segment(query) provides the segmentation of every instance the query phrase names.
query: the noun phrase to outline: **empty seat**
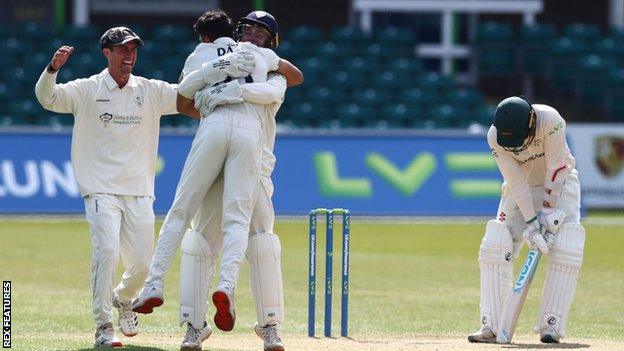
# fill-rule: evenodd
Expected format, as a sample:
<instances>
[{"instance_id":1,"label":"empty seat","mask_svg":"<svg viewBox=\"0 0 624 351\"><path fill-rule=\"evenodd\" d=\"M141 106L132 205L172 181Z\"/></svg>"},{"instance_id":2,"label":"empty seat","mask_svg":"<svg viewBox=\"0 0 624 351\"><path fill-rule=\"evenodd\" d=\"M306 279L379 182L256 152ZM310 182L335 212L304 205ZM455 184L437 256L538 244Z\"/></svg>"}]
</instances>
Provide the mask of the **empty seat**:
<instances>
[{"instance_id":1,"label":"empty seat","mask_svg":"<svg viewBox=\"0 0 624 351\"><path fill-rule=\"evenodd\" d=\"M330 35L330 39L338 45L343 48L347 48L351 52L362 52L364 47L372 42L372 38L367 34L363 32L360 28L352 26L348 26L346 27L338 27L332 29Z\"/></svg>"},{"instance_id":2,"label":"empty seat","mask_svg":"<svg viewBox=\"0 0 624 351\"><path fill-rule=\"evenodd\" d=\"M596 25L578 23L574 23L565 26L563 31L565 36L570 38L574 40L578 40L583 41L588 43L598 39L599 35L599 31Z\"/></svg>"},{"instance_id":3,"label":"empty seat","mask_svg":"<svg viewBox=\"0 0 624 351\"><path fill-rule=\"evenodd\" d=\"M359 104L355 103L346 103L348 104L343 104L338 107L337 114L338 119L342 127L359 127L370 121L375 119L375 109L369 106Z\"/></svg>"},{"instance_id":4,"label":"empty seat","mask_svg":"<svg viewBox=\"0 0 624 351\"><path fill-rule=\"evenodd\" d=\"M548 61L548 73L549 83L554 91L559 94L570 94L574 92L575 86L575 77L578 67L578 59L587 52L588 46L585 42L567 37L563 37L555 41L552 50L552 54Z\"/></svg>"},{"instance_id":5,"label":"empty seat","mask_svg":"<svg viewBox=\"0 0 624 351\"><path fill-rule=\"evenodd\" d=\"M298 126L317 126L331 118L331 116L328 108L324 106L320 105L315 105L308 102L303 102L305 103L298 104L289 108L290 119Z\"/></svg>"},{"instance_id":6,"label":"empty seat","mask_svg":"<svg viewBox=\"0 0 624 351\"><path fill-rule=\"evenodd\" d=\"M510 76L514 74L516 62L516 45L511 25L507 23L485 22L478 25L475 44L479 73L487 75L499 75Z\"/></svg>"},{"instance_id":7,"label":"empty seat","mask_svg":"<svg viewBox=\"0 0 624 351\"><path fill-rule=\"evenodd\" d=\"M322 33L320 29L316 27L304 26L299 26L294 28L289 31L287 39L292 42L315 43L322 39Z\"/></svg>"},{"instance_id":8,"label":"empty seat","mask_svg":"<svg viewBox=\"0 0 624 351\"><path fill-rule=\"evenodd\" d=\"M439 101L439 97L434 91L418 88L410 88L412 89L405 90L401 92L399 97L399 101L408 105L418 105L427 108Z\"/></svg>"},{"instance_id":9,"label":"empty seat","mask_svg":"<svg viewBox=\"0 0 624 351\"><path fill-rule=\"evenodd\" d=\"M576 75L577 79L577 95L586 106L595 107L603 107L605 94L609 85L609 74L615 67L612 61L595 54L582 57L579 62L579 67Z\"/></svg>"},{"instance_id":10,"label":"empty seat","mask_svg":"<svg viewBox=\"0 0 624 351\"><path fill-rule=\"evenodd\" d=\"M449 128L458 127L464 125L467 119L468 111L460 107L448 104L439 104L441 105L436 105L429 109L429 117L435 122L436 126L443 128Z\"/></svg>"},{"instance_id":11,"label":"empty seat","mask_svg":"<svg viewBox=\"0 0 624 351\"><path fill-rule=\"evenodd\" d=\"M452 105L460 105L464 106L469 109L472 109L483 103L483 95L481 91L473 89L455 89L448 92L445 96L445 101Z\"/></svg>"},{"instance_id":12,"label":"empty seat","mask_svg":"<svg viewBox=\"0 0 624 351\"><path fill-rule=\"evenodd\" d=\"M424 90L428 90L436 92L438 94L444 94L448 91L453 87L453 81L451 77L434 72L427 73L418 77L418 86Z\"/></svg>"},{"instance_id":13,"label":"empty seat","mask_svg":"<svg viewBox=\"0 0 624 351\"><path fill-rule=\"evenodd\" d=\"M20 100L16 100L9 103L8 114L16 119L23 118L28 120L29 122L38 115L44 112L42 107L33 99L24 99Z\"/></svg>"},{"instance_id":14,"label":"empty seat","mask_svg":"<svg viewBox=\"0 0 624 351\"><path fill-rule=\"evenodd\" d=\"M378 69L378 61L374 59L368 58L364 56L356 56L345 59L343 66L343 70L344 70L351 74L365 75L374 70Z\"/></svg>"},{"instance_id":15,"label":"empty seat","mask_svg":"<svg viewBox=\"0 0 624 351\"><path fill-rule=\"evenodd\" d=\"M327 87L332 90L336 90L341 89L347 91L349 91L354 88L358 88L364 86L364 76L360 75L350 74L345 71L337 71L327 77L326 83Z\"/></svg>"},{"instance_id":16,"label":"empty seat","mask_svg":"<svg viewBox=\"0 0 624 351\"><path fill-rule=\"evenodd\" d=\"M153 32L153 40L158 42L171 43L178 43L182 41L190 41L196 38L192 33L191 29L185 26L178 25L166 24L167 25L158 26L154 27Z\"/></svg>"},{"instance_id":17,"label":"empty seat","mask_svg":"<svg viewBox=\"0 0 624 351\"><path fill-rule=\"evenodd\" d=\"M380 87L378 88L372 88L356 89L352 94L352 101L360 105L365 105L374 107L382 104L388 102L391 98L390 92Z\"/></svg>"},{"instance_id":18,"label":"empty seat","mask_svg":"<svg viewBox=\"0 0 624 351\"><path fill-rule=\"evenodd\" d=\"M522 55L521 63L524 72L531 74L543 74L545 69L546 61L550 54L553 42L556 40L556 35L554 27L552 25L544 24L532 24L534 25L524 26L521 29L520 35Z\"/></svg>"},{"instance_id":19,"label":"empty seat","mask_svg":"<svg viewBox=\"0 0 624 351\"><path fill-rule=\"evenodd\" d=\"M42 42L52 37L53 31L50 30L48 26L44 26L39 23L35 22L24 22L19 25L16 32L18 37L23 40L27 40L37 42Z\"/></svg>"},{"instance_id":20,"label":"empty seat","mask_svg":"<svg viewBox=\"0 0 624 351\"><path fill-rule=\"evenodd\" d=\"M346 100L346 95L344 91L339 89L331 89L324 86L320 86L320 87L312 89L310 93L307 96L307 100L303 100L319 106L324 106L329 107Z\"/></svg>"},{"instance_id":21,"label":"empty seat","mask_svg":"<svg viewBox=\"0 0 624 351\"><path fill-rule=\"evenodd\" d=\"M29 55L34 51L34 44L31 42L25 41L15 37L11 37L0 42L0 50L2 51L3 55L7 55L15 57L24 58Z\"/></svg>"},{"instance_id":22,"label":"empty seat","mask_svg":"<svg viewBox=\"0 0 624 351\"><path fill-rule=\"evenodd\" d=\"M420 105L413 105L402 103L391 103L383 106L381 116L387 123L390 128L404 128L413 126L416 121L422 119L424 112Z\"/></svg>"},{"instance_id":23,"label":"empty seat","mask_svg":"<svg viewBox=\"0 0 624 351\"><path fill-rule=\"evenodd\" d=\"M414 34L412 30L408 28L386 27L379 30L374 33L375 40L379 43L384 47L396 47L408 52L413 49L415 41Z\"/></svg>"},{"instance_id":24,"label":"empty seat","mask_svg":"<svg viewBox=\"0 0 624 351\"><path fill-rule=\"evenodd\" d=\"M418 74L422 73L424 69L421 61L413 57L408 58L404 57L399 57L389 62L386 68L391 71L397 75L404 76L410 76L414 77Z\"/></svg>"},{"instance_id":25,"label":"empty seat","mask_svg":"<svg viewBox=\"0 0 624 351\"><path fill-rule=\"evenodd\" d=\"M104 32L100 32L98 28L91 26L66 26L61 32L61 38L65 41L92 42L98 43L101 36Z\"/></svg>"}]
</instances>

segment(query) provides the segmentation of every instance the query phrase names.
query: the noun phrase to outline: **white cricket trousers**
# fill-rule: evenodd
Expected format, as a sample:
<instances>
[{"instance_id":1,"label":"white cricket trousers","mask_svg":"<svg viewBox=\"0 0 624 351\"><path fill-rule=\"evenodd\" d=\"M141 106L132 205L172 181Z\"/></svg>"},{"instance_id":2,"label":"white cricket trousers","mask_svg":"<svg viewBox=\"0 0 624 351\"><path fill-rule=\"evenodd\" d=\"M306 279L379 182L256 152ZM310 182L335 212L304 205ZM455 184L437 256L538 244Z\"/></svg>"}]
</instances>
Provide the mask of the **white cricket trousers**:
<instances>
[{"instance_id":1,"label":"white cricket trousers","mask_svg":"<svg viewBox=\"0 0 624 351\"><path fill-rule=\"evenodd\" d=\"M104 194L90 194L84 198L86 217L89 225L92 247L91 285L93 299L92 308L96 327L113 321L112 304L113 294L116 294L122 303L129 303L137 294L147 276L154 245L154 225L153 198L148 196L131 196ZM120 256L125 269L121 281L113 291L113 283L116 269Z\"/></svg>"},{"instance_id":2,"label":"white cricket trousers","mask_svg":"<svg viewBox=\"0 0 624 351\"><path fill-rule=\"evenodd\" d=\"M246 114L234 113L231 109L224 113L217 110L208 117L202 119L182 172L173 203L164 221L151 265L147 284L162 284L164 275L169 267L176 251L180 245L184 234L206 194L222 171L223 175L223 193L220 204L223 211L221 226L224 238L223 243L224 259L221 260L221 276L226 279L222 281L225 288L233 289L236 284L246 249L255 193L259 181L261 149L261 125L257 118Z\"/></svg>"},{"instance_id":3,"label":"white cricket trousers","mask_svg":"<svg viewBox=\"0 0 624 351\"><path fill-rule=\"evenodd\" d=\"M206 194L202 203L192 220L191 225L192 229L201 233L207 240L210 245L214 255L218 255L222 247L221 222L222 215L221 200L223 192L223 178L220 176ZM261 233L273 233L275 218L272 196L274 187L270 176L261 175L259 184L256 195L250 225L249 236Z\"/></svg>"}]
</instances>

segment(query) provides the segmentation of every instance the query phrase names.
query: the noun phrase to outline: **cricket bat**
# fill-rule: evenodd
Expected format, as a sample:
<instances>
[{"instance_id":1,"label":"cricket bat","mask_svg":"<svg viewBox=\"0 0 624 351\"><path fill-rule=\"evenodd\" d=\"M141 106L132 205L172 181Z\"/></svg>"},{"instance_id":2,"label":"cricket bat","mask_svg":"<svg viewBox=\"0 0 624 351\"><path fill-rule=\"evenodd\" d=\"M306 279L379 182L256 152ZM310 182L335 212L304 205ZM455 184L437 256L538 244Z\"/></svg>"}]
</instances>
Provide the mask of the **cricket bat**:
<instances>
[{"instance_id":1,"label":"cricket bat","mask_svg":"<svg viewBox=\"0 0 624 351\"><path fill-rule=\"evenodd\" d=\"M510 344L512 339L519 315L522 309L529 289L542 254L537 250L533 249L529 251L520 271L518 278L515 283L511 293L504 304L499 323L496 341L501 344Z\"/></svg>"}]
</instances>

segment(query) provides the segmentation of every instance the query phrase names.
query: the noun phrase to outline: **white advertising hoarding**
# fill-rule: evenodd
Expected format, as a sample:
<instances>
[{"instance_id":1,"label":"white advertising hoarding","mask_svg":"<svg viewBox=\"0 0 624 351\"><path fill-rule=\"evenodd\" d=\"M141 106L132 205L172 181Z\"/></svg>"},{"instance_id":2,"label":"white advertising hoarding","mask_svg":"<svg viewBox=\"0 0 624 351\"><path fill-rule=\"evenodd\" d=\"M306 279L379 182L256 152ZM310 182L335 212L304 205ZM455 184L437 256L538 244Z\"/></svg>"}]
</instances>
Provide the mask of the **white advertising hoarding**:
<instances>
[{"instance_id":1,"label":"white advertising hoarding","mask_svg":"<svg viewBox=\"0 0 624 351\"><path fill-rule=\"evenodd\" d=\"M589 208L624 208L624 124L567 124L567 134L572 150L577 162L577 167L580 177L583 203Z\"/></svg>"}]
</instances>

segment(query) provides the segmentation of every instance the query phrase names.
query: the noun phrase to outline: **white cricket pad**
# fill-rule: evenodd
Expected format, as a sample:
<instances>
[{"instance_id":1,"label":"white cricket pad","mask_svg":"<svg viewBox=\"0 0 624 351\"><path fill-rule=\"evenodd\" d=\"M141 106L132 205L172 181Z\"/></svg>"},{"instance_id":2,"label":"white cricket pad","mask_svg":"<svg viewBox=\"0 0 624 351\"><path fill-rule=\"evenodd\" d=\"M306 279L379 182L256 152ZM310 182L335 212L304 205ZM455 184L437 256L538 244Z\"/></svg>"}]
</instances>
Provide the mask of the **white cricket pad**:
<instances>
[{"instance_id":1,"label":"white cricket pad","mask_svg":"<svg viewBox=\"0 0 624 351\"><path fill-rule=\"evenodd\" d=\"M181 325L185 322L189 323L196 329L202 329L204 325L205 317L207 309L207 296L211 280L214 274L216 258L213 254L208 242L201 233L193 230L187 230L182 241L181 250L180 279L180 313L179 320Z\"/></svg>"},{"instance_id":2,"label":"white cricket pad","mask_svg":"<svg viewBox=\"0 0 624 351\"><path fill-rule=\"evenodd\" d=\"M557 332L562 339L565 335L565 329L567 322L569 310L573 299L583 258L585 238L585 230L582 225L574 223L564 223L556 237L549 258L548 267L545 284L542 293L542 299L535 332L539 333L548 328Z\"/></svg>"},{"instance_id":3,"label":"white cricket pad","mask_svg":"<svg viewBox=\"0 0 624 351\"><path fill-rule=\"evenodd\" d=\"M496 334L503 305L512 288L512 283L513 265L512 261L513 243L511 234L505 224L497 220L491 220L487 222L485 234L480 247L479 254L479 262L481 277L481 296L480 307L482 328L487 327L495 334Z\"/></svg>"},{"instance_id":4,"label":"white cricket pad","mask_svg":"<svg viewBox=\"0 0 624 351\"><path fill-rule=\"evenodd\" d=\"M282 279L281 266L280 262L281 248L280 242L278 236L272 233L260 233L251 236L249 240L247 253L250 269L250 284L256 305L256 309L259 325L264 326L268 324L282 323L284 310Z\"/></svg>"}]
</instances>

